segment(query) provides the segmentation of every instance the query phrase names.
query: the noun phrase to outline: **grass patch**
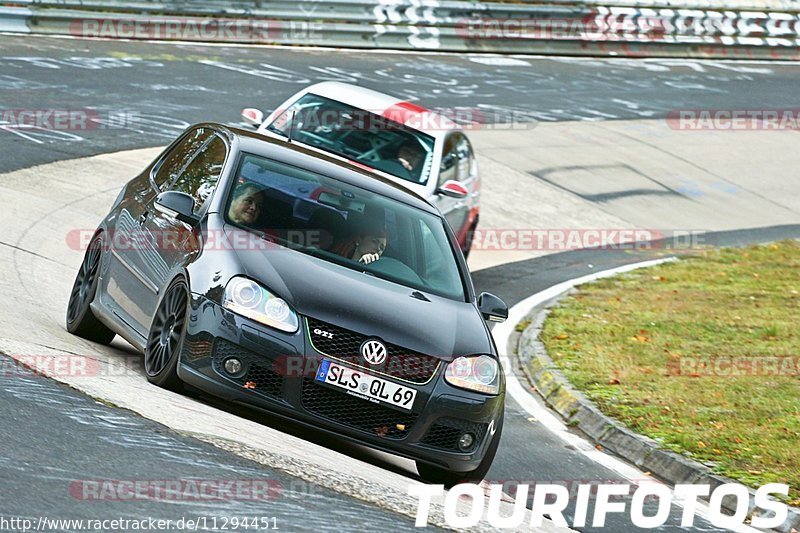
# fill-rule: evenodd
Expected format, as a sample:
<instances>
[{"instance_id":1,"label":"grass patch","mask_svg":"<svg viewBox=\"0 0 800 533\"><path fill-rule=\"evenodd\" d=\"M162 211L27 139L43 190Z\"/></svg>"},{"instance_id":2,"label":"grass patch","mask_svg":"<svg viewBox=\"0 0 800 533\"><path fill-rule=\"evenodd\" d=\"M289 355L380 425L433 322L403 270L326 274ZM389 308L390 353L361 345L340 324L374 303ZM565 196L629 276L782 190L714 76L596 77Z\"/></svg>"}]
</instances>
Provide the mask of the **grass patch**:
<instances>
[{"instance_id":1,"label":"grass patch","mask_svg":"<svg viewBox=\"0 0 800 533\"><path fill-rule=\"evenodd\" d=\"M521 321L515 326L515 330L520 333L523 332L531 325L532 321L532 320L528 318Z\"/></svg>"},{"instance_id":2,"label":"grass patch","mask_svg":"<svg viewBox=\"0 0 800 533\"><path fill-rule=\"evenodd\" d=\"M749 485L777 482L790 484L789 503L800 506L800 378L797 374L800 355L800 242L788 241L774 244L737 249L709 250L684 260L637 271L587 284L552 310L540 336L552 358L568 378L606 413L638 432L650 436L668 448L710 465L715 471ZM750 366L769 361L783 360L776 373L772 367Z\"/></svg>"}]
</instances>

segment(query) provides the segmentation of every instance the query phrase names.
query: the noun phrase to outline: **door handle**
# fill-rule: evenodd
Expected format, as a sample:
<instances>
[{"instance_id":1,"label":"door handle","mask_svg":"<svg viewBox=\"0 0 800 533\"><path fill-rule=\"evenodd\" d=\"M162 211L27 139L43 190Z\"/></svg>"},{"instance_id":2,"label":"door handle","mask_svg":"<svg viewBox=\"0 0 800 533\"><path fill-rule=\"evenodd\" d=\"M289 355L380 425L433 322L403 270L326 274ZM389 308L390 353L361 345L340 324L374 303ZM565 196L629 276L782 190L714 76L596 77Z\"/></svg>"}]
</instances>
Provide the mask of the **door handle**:
<instances>
[{"instance_id":1,"label":"door handle","mask_svg":"<svg viewBox=\"0 0 800 533\"><path fill-rule=\"evenodd\" d=\"M146 211L139 217L138 221L139 225L143 225L146 221L149 214L150 213Z\"/></svg>"}]
</instances>

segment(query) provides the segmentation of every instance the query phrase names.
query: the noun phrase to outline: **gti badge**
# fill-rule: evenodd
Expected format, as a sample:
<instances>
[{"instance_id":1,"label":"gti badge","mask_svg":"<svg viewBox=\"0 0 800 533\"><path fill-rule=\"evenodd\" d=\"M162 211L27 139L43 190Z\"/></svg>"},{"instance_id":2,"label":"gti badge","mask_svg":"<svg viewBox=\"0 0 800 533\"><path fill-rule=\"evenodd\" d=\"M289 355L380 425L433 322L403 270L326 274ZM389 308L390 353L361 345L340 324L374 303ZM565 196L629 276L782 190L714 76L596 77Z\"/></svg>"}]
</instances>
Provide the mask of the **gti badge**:
<instances>
[{"instance_id":1,"label":"gti badge","mask_svg":"<svg viewBox=\"0 0 800 533\"><path fill-rule=\"evenodd\" d=\"M388 354L387 347L381 342L375 339L366 341L361 345L360 350L361 354L368 363L374 365L380 365L385 361Z\"/></svg>"},{"instance_id":2,"label":"gti badge","mask_svg":"<svg viewBox=\"0 0 800 533\"><path fill-rule=\"evenodd\" d=\"M316 327L313 331L314 334L325 338L332 339L334 338L334 334L320 329Z\"/></svg>"}]
</instances>

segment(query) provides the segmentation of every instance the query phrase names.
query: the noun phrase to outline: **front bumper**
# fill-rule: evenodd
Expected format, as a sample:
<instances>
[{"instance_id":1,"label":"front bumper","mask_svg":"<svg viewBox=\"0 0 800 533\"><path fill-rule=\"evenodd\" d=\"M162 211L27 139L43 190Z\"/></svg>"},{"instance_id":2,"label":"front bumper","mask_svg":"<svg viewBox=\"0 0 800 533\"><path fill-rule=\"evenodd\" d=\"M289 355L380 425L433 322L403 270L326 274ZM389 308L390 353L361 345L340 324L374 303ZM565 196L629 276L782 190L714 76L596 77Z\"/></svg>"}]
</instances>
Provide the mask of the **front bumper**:
<instances>
[{"instance_id":1,"label":"front bumper","mask_svg":"<svg viewBox=\"0 0 800 533\"><path fill-rule=\"evenodd\" d=\"M371 447L458 472L468 472L477 468L486 452L503 411L504 394L489 396L456 388L443 381L444 363L440 364L432 378L425 384L413 384L382 375L378 376L417 389L417 395L410 412L368 401L327 385L322 385L314 379L319 362L326 356L315 350L308 333L305 317L298 333L285 334L240 316L197 294L193 294L188 325L177 373L186 383L224 399L258 408ZM223 362L231 356L244 361L245 367L240 375L230 376L224 371ZM458 449L457 440L465 431L475 435L475 444L466 452ZM379 375L367 369L358 368L368 374Z\"/></svg>"}]
</instances>

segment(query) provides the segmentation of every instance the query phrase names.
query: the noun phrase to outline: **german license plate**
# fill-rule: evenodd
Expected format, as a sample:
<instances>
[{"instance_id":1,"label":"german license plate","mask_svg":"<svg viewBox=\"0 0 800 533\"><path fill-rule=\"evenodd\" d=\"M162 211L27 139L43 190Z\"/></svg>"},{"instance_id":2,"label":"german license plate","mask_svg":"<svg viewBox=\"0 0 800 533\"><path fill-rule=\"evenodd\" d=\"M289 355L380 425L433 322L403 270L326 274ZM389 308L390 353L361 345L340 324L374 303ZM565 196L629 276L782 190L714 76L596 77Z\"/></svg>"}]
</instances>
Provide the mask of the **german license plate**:
<instances>
[{"instance_id":1,"label":"german license plate","mask_svg":"<svg viewBox=\"0 0 800 533\"><path fill-rule=\"evenodd\" d=\"M316 380L345 390L351 394L376 403L383 402L407 411L411 410L417 391L411 388L388 381L378 377L372 376L361 371L348 368L327 360L323 360L316 374Z\"/></svg>"}]
</instances>

